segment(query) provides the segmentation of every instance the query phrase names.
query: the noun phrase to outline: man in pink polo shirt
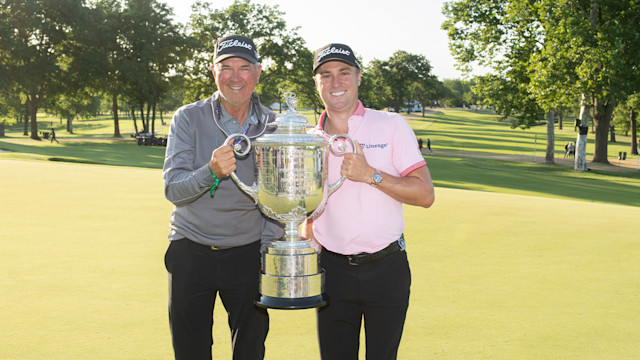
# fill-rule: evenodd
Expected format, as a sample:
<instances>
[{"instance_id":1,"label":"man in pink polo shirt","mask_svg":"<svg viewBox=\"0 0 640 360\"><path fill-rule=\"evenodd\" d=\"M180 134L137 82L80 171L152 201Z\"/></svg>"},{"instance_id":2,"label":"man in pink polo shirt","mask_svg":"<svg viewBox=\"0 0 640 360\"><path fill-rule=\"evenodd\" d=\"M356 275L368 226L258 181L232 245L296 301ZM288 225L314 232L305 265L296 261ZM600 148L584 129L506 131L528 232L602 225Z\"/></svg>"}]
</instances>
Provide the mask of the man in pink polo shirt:
<instances>
[{"instance_id":1,"label":"man in pink polo shirt","mask_svg":"<svg viewBox=\"0 0 640 360\"><path fill-rule=\"evenodd\" d=\"M328 182L334 184L341 175L347 178L341 187L329 197L324 210L316 219L307 221L303 229L303 236L315 239L322 247L321 263L326 273L326 292L329 298L329 305L318 309L317 317L321 358L331 360L358 359L361 320L364 316L367 359L396 359L408 306L411 278L403 235L404 225L403 204L430 207L434 200L434 187L425 161L418 149L415 134L401 115L364 108L358 97L358 87L361 81L361 70L351 48L346 45L333 43L320 48L315 55L313 72L317 89L325 107L315 131L327 137L337 134L347 134L356 142L356 152L339 157L330 153L328 163Z\"/></svg>"}]
</instances>

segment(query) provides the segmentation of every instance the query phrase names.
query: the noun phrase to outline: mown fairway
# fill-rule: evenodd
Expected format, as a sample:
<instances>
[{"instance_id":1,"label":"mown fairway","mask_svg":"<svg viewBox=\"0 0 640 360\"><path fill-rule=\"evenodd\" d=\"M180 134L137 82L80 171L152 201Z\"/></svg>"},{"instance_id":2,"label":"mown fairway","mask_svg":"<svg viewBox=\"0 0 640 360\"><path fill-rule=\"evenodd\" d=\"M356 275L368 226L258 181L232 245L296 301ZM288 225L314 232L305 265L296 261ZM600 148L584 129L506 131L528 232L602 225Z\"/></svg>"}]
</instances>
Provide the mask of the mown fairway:
<instances>
[{"instance_id":1,"label":"mown fairway","mask_svg":"<svg viewBox=\"0 0 640 360\"><path fill-rule=\"evenodd\" d=\"M640 180L637 173L577 173L563 168L480 159L435 156L427 158L436 184L436 202L430 210L405 206L406 234L413 278L411 302L399 359L581 359L633 359L640 358L638 296L640 292L640 232ZM21 146L22 153L0 153L0 191L2 198L0 257L0 323L0 359L172 359L167 312L167 277L163 262L171 205L164 199L160 169L164 148L139 147L128 142L95 141L99 144L64 141L60 134L61 144L38 143L13 137L0 140L0 149ZM314 310L271 312L271 329L267 344L267 359L318 359ZM214 358L230 359L230 343L224 310L219 302L215 316ZM434 140L436 150L457 133L455 129L436 135L437 122L431 117L410 121L415 130ZM46 161L50 156L59 160L128 165L114 166ZM486 147L510 147L495 140ZM442 116L463 116L464 112L453 111Z\"/></svg>"}]
</instances>

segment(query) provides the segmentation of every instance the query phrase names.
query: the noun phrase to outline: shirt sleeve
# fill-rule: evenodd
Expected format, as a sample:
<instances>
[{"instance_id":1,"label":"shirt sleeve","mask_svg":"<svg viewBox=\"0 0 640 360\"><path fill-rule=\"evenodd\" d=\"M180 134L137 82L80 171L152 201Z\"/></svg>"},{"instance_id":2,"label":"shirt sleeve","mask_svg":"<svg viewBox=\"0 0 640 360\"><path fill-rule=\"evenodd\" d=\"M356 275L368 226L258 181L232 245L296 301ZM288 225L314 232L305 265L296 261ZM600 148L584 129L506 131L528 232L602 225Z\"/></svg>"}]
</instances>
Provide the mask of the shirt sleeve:
<instances>
[{"instance_id":1,"label":"shirt sleeve","mask_svg":"<svg viewBox=\"0 0 640 360\"><path fill-rule=\"evenodd\" d=\"M208 167L208 163L201 167L197 168L194 167L196 152L195 145L189 130L189 122L183 111L177 111L172 120L168 136L163 172L166 198L177 206L185 205L194 201L210 190L214 182L214 179Z\"/></svg>"}]
</instances>

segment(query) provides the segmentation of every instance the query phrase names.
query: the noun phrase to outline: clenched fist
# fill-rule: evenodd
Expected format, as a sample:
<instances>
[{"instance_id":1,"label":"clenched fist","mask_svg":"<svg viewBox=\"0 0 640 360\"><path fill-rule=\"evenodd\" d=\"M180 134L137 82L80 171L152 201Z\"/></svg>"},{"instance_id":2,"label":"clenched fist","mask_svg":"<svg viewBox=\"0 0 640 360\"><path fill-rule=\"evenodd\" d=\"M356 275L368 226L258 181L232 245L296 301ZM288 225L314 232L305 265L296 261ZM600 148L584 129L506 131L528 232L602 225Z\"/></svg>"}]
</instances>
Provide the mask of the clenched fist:
<instances>
[{"instance_id":1,"label":"clenched fist","mask_svg":"<svg viewBox=\"0 0 640 360\"><path fill-rule=\"evenodd\" d=\"M355 140L355 146L356 153L348 153L344 155L344 157L341 168L341 175L352 181L369 183L371 179L372 175L375 170L367 163L363 150L359 143Z\"/></svg>"},{"instance_id":2,"label":"clenched fist","mask_svg":"<svg viewBox=\"0 0 640 360\"><path fill-rule=\"evenodd\" d=\"M209 163L209 167L214 174L219 178L223 178L229 176L236 168L236 161L234 152L232 146L229 144L223 144L212 152L211 159Z\"/></svg>"}]
</instances>

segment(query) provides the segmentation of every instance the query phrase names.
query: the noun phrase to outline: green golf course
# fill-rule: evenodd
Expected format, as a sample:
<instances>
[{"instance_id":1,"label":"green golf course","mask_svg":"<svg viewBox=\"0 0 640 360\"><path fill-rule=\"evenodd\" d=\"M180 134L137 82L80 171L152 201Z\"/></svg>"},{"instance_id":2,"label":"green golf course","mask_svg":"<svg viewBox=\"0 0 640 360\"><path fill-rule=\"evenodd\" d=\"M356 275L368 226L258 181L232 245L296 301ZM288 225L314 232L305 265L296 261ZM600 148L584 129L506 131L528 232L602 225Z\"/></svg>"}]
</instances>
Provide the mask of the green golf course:
<instances>
[{"instance_id":1,"label":"green golf course","mask_svg":"<svg viewBox=\"0 0 640 360\"><path fill-rule=\"evenodd\" d=\"M617 135L618 142L609 144L610 167L588 164L592 171L576 172L564 159L564 143L576 140L571 123L555 133L557 165L543 165L547 130L543 124L528 130L512 129L493 114L459 109L439 109L426 114L404 114L418 137L431 139L434 155L425 156L436 186L436 201L430 209L405 206L407 249L412 272L411 300L398 359L507 360L573 359L577 360L640 359L640 310L640 174L637 156L617 161L618 152L629 152L629 137ZM0 193L2 198L0 256L0 360L47 359L173 359L167 311L168 280L163 260L172 205L164 198L162 177L163 147L139 146L128 134L135 132L129 121L121 121L122 139L111 139L112 120L107 116L75 122L75 134L66 134L63 124L44 115L39 129L56 128L58 142L28 140L19 125L7 125L6 137L0 137ZM319 359L314 310L270 310L271 320L266 359ZM214 317L214 359L231 359L231 343L224 309L218 300ZM593 134L588 135L587 160L593 156ZM316 121L312 113L305 112L312 124ZM159 129L160 134L169 130L166 124Z\"/></svg>"}]
</instances>

